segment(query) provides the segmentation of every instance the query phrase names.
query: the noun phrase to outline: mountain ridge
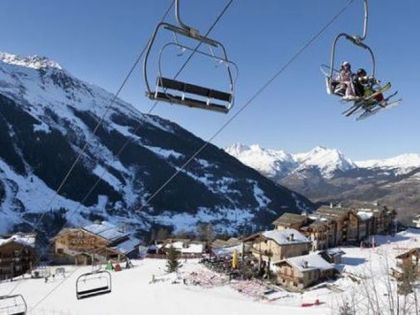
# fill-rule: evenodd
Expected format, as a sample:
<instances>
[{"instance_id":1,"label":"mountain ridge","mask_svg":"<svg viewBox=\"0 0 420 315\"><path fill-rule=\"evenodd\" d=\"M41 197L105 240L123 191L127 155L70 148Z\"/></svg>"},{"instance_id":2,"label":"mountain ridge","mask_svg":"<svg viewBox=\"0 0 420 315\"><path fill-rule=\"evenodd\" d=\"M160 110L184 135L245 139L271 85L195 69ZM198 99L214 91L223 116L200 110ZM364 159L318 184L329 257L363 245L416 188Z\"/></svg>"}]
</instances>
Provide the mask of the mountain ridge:
<instances>
[{"instance_id":1,"label":"mountain ridge","mask_svg":"<svg viewBox=\"0 0 420 315\"><path fill-rule=\"evenodd\" d=\"M318 146L309 152L294 154L288 153L283 150L269 150L256 145L250 146L238 144L225 149L227 153L231 154L244 163L255 169L275 182L301 193L315 202L339 202L343 201L350 202L382 202L401 210L400 217L407 224L411 223L411 219L414 215L419 213L420 201L420 154L405 154L392 158L380 160L357 161L353 162L338 150ZM289 157L288 160L276 159L277 152ZM270 153L270 158L266 158L266 152ZM285 171L288 165L293 167ZM242 150L233 150L240 147Z\"/></svg>"},{"instance_id":2,"label":"mountain ridge","mask_svg":"<svg viewBox=\"0 0 420 315\"><path fill-rule=\"evenodd\" d=\"M219 232L233 233L267 227L275 218L286 210L296 212L313 209L313 204L303 196L271 181L211 144L157 196L146 206L146 200L203 145L204 141L178 125L154 115L142 114L131 105L118 98L110 105L115 96L99 87L76 78L54 61L39 56L23 57L7 53L0 53L0 176L0 234L19 229L32 230L38 218L43 218L36 230L51 236L64 225L83 225L98 219L129 226L143 233L148 233L154 227L164 226L176 230L192 230L200 222L211 222ZM54 192L80 152L82 157L59 194L55 196ZM90 196L85 195L98 179L98 185ZM124 143L128 143L122 155L117 154ZM101 118L104 122L96 129L97 123Z\"/></svg>"}]
</instances>

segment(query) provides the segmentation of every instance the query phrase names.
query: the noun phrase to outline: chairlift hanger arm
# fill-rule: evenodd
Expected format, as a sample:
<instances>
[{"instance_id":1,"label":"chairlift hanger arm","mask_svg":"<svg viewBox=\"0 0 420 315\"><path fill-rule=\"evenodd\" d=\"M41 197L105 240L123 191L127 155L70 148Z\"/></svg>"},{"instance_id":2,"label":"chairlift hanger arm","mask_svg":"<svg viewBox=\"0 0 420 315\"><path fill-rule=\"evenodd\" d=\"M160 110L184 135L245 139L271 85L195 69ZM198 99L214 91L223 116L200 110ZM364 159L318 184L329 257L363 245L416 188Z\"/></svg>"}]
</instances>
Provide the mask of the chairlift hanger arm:
<instances>
[{"instance_id":1,"label":"chairlift hanger arm","mask_svg":"<svg viewBox=\"0 0 420 315\"><path fill-rule=\"evenodd\" d=\"M199 30L192 27L184 23L182 20L180 10L181 12L180 5L180 1L182 0L174 0L175 2L175 14L176 20L179 26L183 29L187 31L191 37L202 37L200 34ZM233 0L229 0L227 7L233 2Z\"/></svg>"},{"instance_id":2,"label":"chairlift hanger arm","mask_svg":"<svg viewBox=\"0 0 420 315\"><path fill-rule=\"evenodd\" d=\"M178 23L181 28L187 31L191 36L195 37L199 35L200 35L199 30L193 28L184 23L182 20L180 12L180 0L175 0L175 16Z\"/></svg>"},{"instance_id":3,"label":"chairlift hanger arm","mask_svg":"<svg viewBox=\"0 0 420 315\"><path fill-rule=\"evenodd\" d=\"M363 30L363 34L360 38L361 41L363 41L366 39L368 31L369 12L368 0L364 0L364 21Z\"/></svg>"}]
</instances>

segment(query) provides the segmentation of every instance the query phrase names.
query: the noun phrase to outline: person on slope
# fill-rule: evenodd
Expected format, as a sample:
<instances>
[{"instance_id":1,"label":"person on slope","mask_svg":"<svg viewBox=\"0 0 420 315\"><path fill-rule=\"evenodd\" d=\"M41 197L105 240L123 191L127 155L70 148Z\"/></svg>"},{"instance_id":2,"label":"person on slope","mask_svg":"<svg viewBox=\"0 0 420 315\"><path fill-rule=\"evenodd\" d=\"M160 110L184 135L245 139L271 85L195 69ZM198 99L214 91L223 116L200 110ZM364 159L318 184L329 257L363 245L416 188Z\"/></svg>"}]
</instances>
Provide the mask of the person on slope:
<instances>
[{"instance_id":1,"label":"person on slope","mask_svg":"<svg viewBox=\"0 0 420 315\"><path fill-rule=\"evenodd\" d=\"M356 97L353 84L353 74L351 68L351 64L346 61L342 63L341 69L336 79L338 83L338 84L335 89L334 93L343 97L344 100L352 100L356 98Z\"/></svg>"}]
</instances>

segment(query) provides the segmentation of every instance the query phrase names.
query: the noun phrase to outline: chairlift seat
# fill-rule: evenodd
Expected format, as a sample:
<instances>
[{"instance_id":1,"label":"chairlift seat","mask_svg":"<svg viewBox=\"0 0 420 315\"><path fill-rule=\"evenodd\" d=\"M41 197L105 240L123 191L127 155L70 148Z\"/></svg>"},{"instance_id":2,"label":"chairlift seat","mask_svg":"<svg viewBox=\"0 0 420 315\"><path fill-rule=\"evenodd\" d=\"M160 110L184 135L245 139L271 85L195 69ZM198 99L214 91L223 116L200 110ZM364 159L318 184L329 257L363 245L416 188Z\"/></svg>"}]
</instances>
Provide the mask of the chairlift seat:
<instances>
[{"instance_id":1,"label":"chairlift seat","mask_svg":"<svg viewBox=\"0 0 420 315\"><path fill-rule=\"evenodd\" d=\"M93 289L77 292L77 297L78 299L82 299L92 297L99 295L101 295L111 293L111 288L107 286L103 286L105 287L101 287Z\"/></svg>"},{"instance_id":2,"label":"chairlift seat","mask_svg":"<svg viewBox=\"0 0 420 315\"><path fill-rule=\"evenodd\" d=\"M112 289L112 279L111 274L107 271L94 271L96 272L86 273L79 276L76 282L76 295L78 300L106 294L111 293ZM105 280L101 283L100 283L95 286L91 285L84 289L82 284L89 280L93 280L101 279Z\"/></svg>"},{"instance_id":3,"label":"chairlift seat","mask_svg":"<svg viewBox=\"0 0 420 315\"><path fill-rule=\"evenodd\" d=\"M186 106L226 113L230 110L226 105L210 102L210 99L230 103L232 99L232 94L217 90L212 89L176 80L169 79L164 77L158 77L157 82L158 87L164 90L165 92L158 91L150 93L149 97L153 99L160 100ZM178 91L207 98L208 102L190 97L185 97L185 95L180 96L167 93L166 90Z\"/></svg>"},{"instance_id":4,"label":"chairlift seat","mask_svg":"<svg viewBox=\"0 0 420 315\"><path fill-rule=\"evenodd\" d=\"M155 100L164 101L175 104L187 106L189 107L203 109L218 112L224 113L228 113L229 109L222 105L213 103L209 103L209 104L204 101L190 98L183 97L161 92L157 92L149 95L149 97Z\"/></svg>"},{"instance_id":5,"label":"chairlift seat","mask_svg":"<svg viewBox=\"0 0 420 315\"><path fill-rule=\"evenodd\" d=\"M26 315L27 311L27 307L26 302L23 296L19 294L17 295L8 295L0 296L0 314L17 315ZM14 301L11 304L10 301Z\"/></svg>"}]
</instances>

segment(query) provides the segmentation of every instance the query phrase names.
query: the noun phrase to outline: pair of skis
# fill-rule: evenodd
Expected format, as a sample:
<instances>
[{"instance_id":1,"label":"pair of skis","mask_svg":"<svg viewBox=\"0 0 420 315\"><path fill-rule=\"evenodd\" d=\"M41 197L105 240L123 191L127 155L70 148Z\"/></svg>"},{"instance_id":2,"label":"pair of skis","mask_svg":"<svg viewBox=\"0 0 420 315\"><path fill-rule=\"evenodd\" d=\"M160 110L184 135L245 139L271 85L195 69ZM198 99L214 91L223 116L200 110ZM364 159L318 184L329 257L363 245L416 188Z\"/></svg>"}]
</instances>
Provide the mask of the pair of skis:
<instances>
[{"instance_id":1,"label":"pair of skis","mask_svg":"<svg viewBox=\"0 0 420 315\"><path fill-rule=\"evenodd\" d=\"M360 110L365 110L356 120L360 120L365 119L373 115L386 108L394 107L398 105L401 101L401 99L395 101L391 101L391 98L395 96L398 92L394 93L382 101L380 103L374 99L379 95L391 89L391 83L387 83L370 96L359 99L354 101L354 104L350 108L343 112L344 116L348 117Z\"/></svg>"}]
</instances>

